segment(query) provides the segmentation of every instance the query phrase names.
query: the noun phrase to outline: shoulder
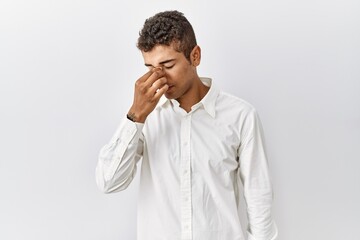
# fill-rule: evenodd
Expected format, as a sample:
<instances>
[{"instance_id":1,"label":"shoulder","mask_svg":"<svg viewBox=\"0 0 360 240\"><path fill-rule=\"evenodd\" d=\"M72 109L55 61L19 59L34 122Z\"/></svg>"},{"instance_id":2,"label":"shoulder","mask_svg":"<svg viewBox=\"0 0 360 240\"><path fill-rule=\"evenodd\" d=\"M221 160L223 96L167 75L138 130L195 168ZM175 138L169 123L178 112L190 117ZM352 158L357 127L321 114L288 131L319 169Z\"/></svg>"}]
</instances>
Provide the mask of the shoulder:
<instances>
[{"instance_id":1,"label":"shoulder","mask_svg":"<svg viewBox=\"0 0 360 240\"><path fill-rule=\"evenodd\" d=\"M218 96L216 105L219 110L229 110L235 113L243 115L253 114L257 112L255 108L252 104L245 100L239 97L233 95L229 93L222 91L220 91Z\"/></svg>"}]
</instances>

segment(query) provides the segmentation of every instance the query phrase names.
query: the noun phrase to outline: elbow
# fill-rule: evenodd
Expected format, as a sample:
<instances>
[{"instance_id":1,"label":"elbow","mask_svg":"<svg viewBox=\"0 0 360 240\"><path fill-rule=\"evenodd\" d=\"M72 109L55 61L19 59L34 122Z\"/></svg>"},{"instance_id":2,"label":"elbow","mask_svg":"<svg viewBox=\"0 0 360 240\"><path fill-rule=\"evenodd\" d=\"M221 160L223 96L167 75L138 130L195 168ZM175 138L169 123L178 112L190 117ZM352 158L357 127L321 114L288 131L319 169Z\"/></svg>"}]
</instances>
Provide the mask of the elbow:
<instances>
[{"instance_id":1,"label":"elbow","mask_svg":"<svg viewBox=\"0 0 360 240\"><path fill-rule=\"evenodd\" d=\"M109 194L111 193L118 192L113 189L114 188L108 187L99 187L99 189L102 193L107 194ZM119 189L118 191L120 191Z\"/></svg>"},{"instance_id":2,"label":"elbow","mask_svg":"<svg viewBox=\"0 0 360 240\"><path fill-rule=\"evenodd\" d=\"M113 193L125 190L129 185L132 181L136 172L136 168L135 164L132 168L124 168L126 169L121 168L116 171L110 167L108 165L106 168L104 164L98 164L96 168L95 174L96 176L96 182L98 189L102 192L106 194Z\"/></svg>"},{"instance_id":3,"label":"elbow","mask_svg":"<svg viewBox=\"0 0 360 240\"><path fill-rule=\"evenodd\" d=\"M97 181L96 181L98 189L103 193L106 194L112 193L114 191L111 191L111 187L103 180L99 180L97 177Z\"/></svg>"},{"instance_id":4,"label":"elbow","mask_svg":"<svg viewBox=\"0 0 360 240\"><path fill-rule=\"evenodd\" d=\"M127 188L132 180L133 176L124 180L120 182L118 178L116 182L113 177L107 180L101 175L102 176L97 175L96 179L96 183L98 188L102 193L107 194L123 191L123 190L127 189Z\"/></svg>"},{"instance_id":5,"label":"elbow","mask_svg":"<svg viewBox=\"0 0 360 240\"><path fill-rule=\"evenodd\" d=\"M107 182L109 183L104 183L100 185L98 183L98 187L101 192L105 194L108 194L122 191L126 189L129 185L128 183L124 184L117 184L117 185Z\"/></svg>"}]
</instances>

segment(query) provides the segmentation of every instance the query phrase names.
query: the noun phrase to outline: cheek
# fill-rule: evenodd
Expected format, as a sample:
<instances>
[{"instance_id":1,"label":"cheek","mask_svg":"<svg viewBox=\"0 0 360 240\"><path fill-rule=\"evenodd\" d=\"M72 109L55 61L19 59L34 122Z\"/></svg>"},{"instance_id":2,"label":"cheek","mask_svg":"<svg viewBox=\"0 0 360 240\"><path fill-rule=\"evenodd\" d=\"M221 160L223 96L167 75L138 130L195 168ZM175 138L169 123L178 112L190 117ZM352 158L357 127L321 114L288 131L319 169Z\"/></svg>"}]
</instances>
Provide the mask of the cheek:
<instances>
[{"instance_id":1,"label":"cheek","mask_svg":"<svg viewBox=\"0 0 360 240\"><path fill-rule=\"evenodd\" d=\"M166 71L166 76L167 76L169 81L173 81L174 83L178 83L185 82L185 78L186 80L190 74L191 75L189 72L189 69L186 67L180 67L172 69Z\"/></svg>"},{"instance_id":2,"label":"cheek","mask_svg":"<svg viewBox=\"0 0 360 240\"><path fill-rule=\"evenodd\" d=\"M166 71L165 74L169 82L174 83L179 83L181 80L184 74L182 71L176 70L171 70L173 69Z\"/></svg>"}]
</instances>

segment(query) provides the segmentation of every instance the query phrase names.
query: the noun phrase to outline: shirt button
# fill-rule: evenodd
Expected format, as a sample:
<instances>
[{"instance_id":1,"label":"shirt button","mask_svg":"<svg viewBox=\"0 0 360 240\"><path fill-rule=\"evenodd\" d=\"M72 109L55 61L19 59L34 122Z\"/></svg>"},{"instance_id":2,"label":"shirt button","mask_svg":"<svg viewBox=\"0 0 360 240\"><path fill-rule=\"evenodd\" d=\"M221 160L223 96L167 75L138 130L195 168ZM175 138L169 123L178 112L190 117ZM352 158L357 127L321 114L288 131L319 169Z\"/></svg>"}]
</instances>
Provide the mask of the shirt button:
<instances>
[{"instance_id":1,"label":"shirt button","mask_svg":"<svg viewBox=\"0 0 360 240\"><path fill-rule=\"evenodd\" d=\"M187 146L188 144L188 142L184 142L184 146Z\"/></svg>"}]
</instances>

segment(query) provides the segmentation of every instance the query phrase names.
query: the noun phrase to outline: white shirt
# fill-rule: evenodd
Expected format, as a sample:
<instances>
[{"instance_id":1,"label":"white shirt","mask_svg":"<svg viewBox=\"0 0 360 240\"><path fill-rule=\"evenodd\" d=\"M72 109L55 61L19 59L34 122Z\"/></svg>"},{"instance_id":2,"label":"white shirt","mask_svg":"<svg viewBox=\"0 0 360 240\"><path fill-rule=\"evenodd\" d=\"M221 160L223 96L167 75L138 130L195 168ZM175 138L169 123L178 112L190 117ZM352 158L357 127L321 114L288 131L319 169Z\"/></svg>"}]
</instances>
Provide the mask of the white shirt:
<instances>
[{"instance_id":1,"label":"white shirt","mask_svg":"<svg viewBox=\"0 0 360 240\"><path fill-rule=\"evenodd\" d=\"M177 100L169 100L163 97L154 110L147 118L144 124L136 123L124 118L109 143L102 147L96 169L96 178L98 187L106 193L110 193L124 190L131 182L136 172L137 164L141 158L140 186L138 199L137 236L138 240L245 240L238 214L239 192L239 183L243 185L249 223L247 230L248 240L274 240L277 236L277 229L271 214L271 208L273 197L272 187L264 145L261 123L254 107L243 100L218 90L209 78L200 78L204 84L211 87L205 97L191 108L189 113L179 107Z\"/></svg>"}]
</instances>

